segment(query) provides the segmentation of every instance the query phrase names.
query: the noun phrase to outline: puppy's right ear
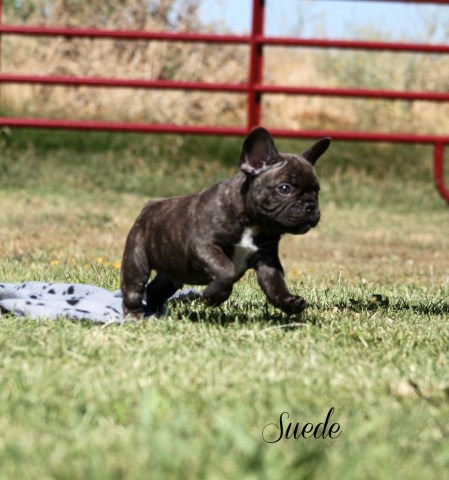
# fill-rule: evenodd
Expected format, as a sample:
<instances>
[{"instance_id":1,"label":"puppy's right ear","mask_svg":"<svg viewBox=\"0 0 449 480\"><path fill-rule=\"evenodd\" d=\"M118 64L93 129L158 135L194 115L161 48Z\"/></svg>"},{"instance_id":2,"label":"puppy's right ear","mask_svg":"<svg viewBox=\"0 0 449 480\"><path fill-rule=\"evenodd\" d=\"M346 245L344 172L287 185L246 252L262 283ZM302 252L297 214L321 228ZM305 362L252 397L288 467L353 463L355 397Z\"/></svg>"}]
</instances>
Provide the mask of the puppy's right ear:
<instances>
[{"instance_id":1,"label":"puppy's right ear","mask_svg":"<svg viewBox=\"0 0 449 480\"><path fill-rule=\"evenodd\" d=\"M262 172L269 166L279 161L279 154L274 143L273 139L268 131L262 127L258 127L249 134L244 141L240 158L240 169L246 174L250 176L255 176Z\"/></svg>"},{"instance_id":2,"label":"puppy's right ear","mask_svg":"<svg viewBox=\"0 0 449 480\"><path fill-rule=\"evenodd\" d=\"M318 159L328 148L331 142L331 137L326 137L319 140L311 147L300 155L305 159L313 166Z\"/></svg>"}]
</instances>

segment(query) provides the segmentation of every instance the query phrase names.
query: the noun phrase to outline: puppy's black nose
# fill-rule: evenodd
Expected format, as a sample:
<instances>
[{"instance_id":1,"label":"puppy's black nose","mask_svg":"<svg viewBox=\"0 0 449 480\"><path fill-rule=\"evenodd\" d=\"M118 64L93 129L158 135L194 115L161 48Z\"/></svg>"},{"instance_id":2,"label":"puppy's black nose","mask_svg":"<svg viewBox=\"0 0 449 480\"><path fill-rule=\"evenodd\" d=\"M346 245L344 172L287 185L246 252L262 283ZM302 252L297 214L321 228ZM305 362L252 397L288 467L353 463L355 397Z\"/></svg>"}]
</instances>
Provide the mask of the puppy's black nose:
<instances>
[{"instance_id":1,"label":"puppy's black nose","mask_svg":"<svg viewBox=\"0 0 449 480\"><path fill-rule=\"evenodd\" d=\"M315 211L316 207L316 206L315 202L311 201L309 201L305 203L305 209L306 213L313 213Z\"/></svg>"}]
</instances>

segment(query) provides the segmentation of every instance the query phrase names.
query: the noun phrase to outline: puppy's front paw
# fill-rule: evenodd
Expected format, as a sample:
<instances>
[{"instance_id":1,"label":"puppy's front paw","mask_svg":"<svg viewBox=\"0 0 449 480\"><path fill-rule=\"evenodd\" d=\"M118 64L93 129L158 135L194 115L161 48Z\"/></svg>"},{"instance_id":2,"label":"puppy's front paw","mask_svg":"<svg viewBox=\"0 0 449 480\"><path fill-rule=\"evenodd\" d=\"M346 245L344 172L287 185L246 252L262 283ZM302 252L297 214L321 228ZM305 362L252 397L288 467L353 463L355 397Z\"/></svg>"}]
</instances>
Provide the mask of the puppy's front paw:
<instances>
[{"instance_id":1,"label":"puppy's front paw","mask_svg":"<svg viewBox=\"0 0 449 480\"><path fill-rule=\"evenodd\" d=\"M205 302L208 306L217 306L219 305L228 299L231 293L232 289L218 289L209 285L203 293L203 298Z\"/></svg>"},{"instance_id":2,"label":"puppy's front paw","mask_svg":"<svg viewBox=\"0 0 449 480\"><path fill-rule=\"evenodd\" d=\"M286 298L283 302L279 304L279 308L281 308L285 313L290 314L297 314L302 312L308 307L307 303L305 299L299 296L291 296Z\"/></svg>"}]
</instances>

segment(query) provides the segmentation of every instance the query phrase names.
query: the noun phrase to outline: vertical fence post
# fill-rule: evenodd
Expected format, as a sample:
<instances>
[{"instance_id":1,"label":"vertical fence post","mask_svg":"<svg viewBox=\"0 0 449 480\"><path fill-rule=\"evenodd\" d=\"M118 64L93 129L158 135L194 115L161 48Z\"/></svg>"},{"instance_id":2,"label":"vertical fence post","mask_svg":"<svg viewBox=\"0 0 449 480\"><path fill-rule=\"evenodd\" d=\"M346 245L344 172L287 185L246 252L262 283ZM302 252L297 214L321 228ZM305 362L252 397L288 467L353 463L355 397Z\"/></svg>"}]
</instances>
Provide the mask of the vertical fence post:
<instances>
[{"instance_id":1,"label":"vertical fence post","mask_svg":"<svg viewBox=\"0 0 449 480\"><path fill-rule=\"evenodd\" d=\"M445 200L449 202L449 191L446 187L444 180L444 144L439 142L434 144L434 179L436 187L441 195Z\"/></svg>"},{"instance_id":2,"label":"vertical fence post","mask_svg":"<svg viewBox=\"0 0 449 480\"><path fill-rule=\"evenodd\" d=\"M1 74L2 58L2 34L0 31L0 72ZM0 25L2 25L3 4L3 0L0 0ZM2 112L2 85L0 81L0 115Z\"/></svg>"},{"instance_id":3,"label":"vertical fence post","mask_svg":"<svg viewBox=\"0 0 449 480\"><path fill-rule=\"evenodd\" d=\"M257 41L257 36L263 36L264 30L264 14L265 0L253 0L252 21L252 27L250 39L250 61L248 87L248 110L247 127L249 131L260 124L261 114L261 94L255 91L255 85L262 83L263 55L263 45Z\"/></svg>"}]
</instances>

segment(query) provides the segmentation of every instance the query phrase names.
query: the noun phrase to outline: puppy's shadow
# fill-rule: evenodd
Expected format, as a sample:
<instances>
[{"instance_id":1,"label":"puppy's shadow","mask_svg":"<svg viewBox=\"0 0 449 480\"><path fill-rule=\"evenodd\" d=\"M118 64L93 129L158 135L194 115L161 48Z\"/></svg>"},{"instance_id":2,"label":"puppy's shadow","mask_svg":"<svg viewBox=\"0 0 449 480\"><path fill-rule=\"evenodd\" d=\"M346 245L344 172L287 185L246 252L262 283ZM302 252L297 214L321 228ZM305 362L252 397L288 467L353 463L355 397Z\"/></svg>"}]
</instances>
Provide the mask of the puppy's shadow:
<instances>
[{"instance_id":1,"label":"puppy's shadow","mask_svg":"<svg viewBox=\"0 0 449 480\"><path fill-rule=\"evenodd\" d=\"M224 327L236 324L266 323L267 327L284 325L286 329L293 329L300 324L308 323L309 320L302 314L294 315L288 315L272 307L266 302L249 301L238 303L230 300L221 306L217 307L207 307L201 299L192 299L194 300L173 303L168 308L168 313L172 318L181 320L186 319L194 323L205 323L219 325Z\"/></svg>"}]
</instances>

